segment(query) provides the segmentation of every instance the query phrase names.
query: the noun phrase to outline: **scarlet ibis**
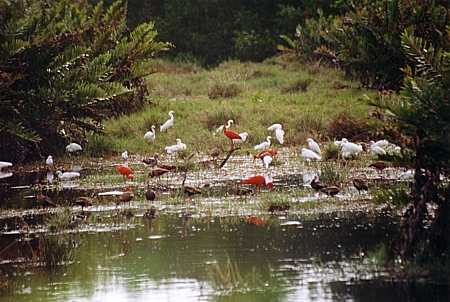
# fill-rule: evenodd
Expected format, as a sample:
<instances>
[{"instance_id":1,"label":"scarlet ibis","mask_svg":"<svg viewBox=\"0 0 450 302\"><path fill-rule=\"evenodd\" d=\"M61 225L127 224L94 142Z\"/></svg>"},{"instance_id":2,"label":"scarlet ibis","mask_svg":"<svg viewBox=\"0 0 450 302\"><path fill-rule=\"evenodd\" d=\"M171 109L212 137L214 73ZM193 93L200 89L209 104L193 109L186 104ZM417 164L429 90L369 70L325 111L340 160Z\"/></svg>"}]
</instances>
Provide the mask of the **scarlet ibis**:
<instances>
[{"instance_id":1,"label":"scarlet ibis","mask_svg":"<svg viewBox=\"0 0 450 302\"><path fill-rule=\"evenodd\" d=\"M381 161L377 161L377 162L372 163L368 166L374 168L378 171L377 172L381 174L384 169L387 168L387 167L385 163Z\"/></svg>"},{"instance_id":2,"label":"scarlet ibis","mask_svg":"<svg viewBox=\"0 0 450 302\"><path fill-rule=\"evenodd\" d=\"M222 131L223 133L223 127L226 126L227 129L231 127L231 123L232 124L235 122L232 120L228 120L227 123L227 125L222 125L217 128L216 131L216 132L220 132Z\"/></svg>"},{"instance_id":3,"label":"scarlet ibis","mask_svg":"<svg viewBox=\"0 0 450 302\"><path fill-rule=\"evenodd\" d=\"M263 150L258 153L259 154L254 155L254 159L261 158L261 156L263 156L268 153L269 155L273 157L273 156L277 155L277 151L273 150Z\"/></svg>"},{"instance_id":4,"label":"scarlet ibis","mask_svg":"<svg viewBox=\"0 0 450 302\"><path fill-rule=\"evenodd\" d=\"M232 144L230 150L234 149L234 141L235 139L239 139L242 140L242 137L237 133L233 131L229 130L228 131L226 126L223 126L223 133L230 139Z\"/></svg>"},{"instance_id":5,"label":"scarlet ibis","mask_svg":"<svg viewBox=\"0 0 450 302\"><path fill-rule=\"evenodd\" d=\"M311 187L317 191L318 191L326 187L327 186L323 183L319 181L318 180L316 175L313 180L312 180L310 184L311 184Z\"/></svg>"},{"instance_id":6,"label":"scarlet ibis","mask_svg":"<svg viewBox=\"0 0 450 302\"><path fill-rule=\"evenodd\" d=\"M82 148L79 144L75 143L72 143L66 146L66 150L71 153L75 153L75 152L83 150L82 149Z\"/></svg>"},{"instance_id":7,"label":"scarlet ibis","mask_svg":"<svg viewBox=\"0 0 450 302\"><path fill-rule=\"evenodd\" d=\"M229 187L230 192L234 194L235 195L241 196L244 195L248 195L252 193L253 191L252 189L245 187L238 186L233 183L234 182L229 181L225 184Z\"/></svg>"},{"instance_id":8,"label":"scarlet ibis","mask_svg":"<svg viewBox=\"0 0 450 302\"><path fill-rule=\"evenodd\" d=\"M352 182L354 186L358 191L359 194L361 190L363 190L368 191L368 187L366 183L360 178L354 178Z\"/></svg>"},{"instance_id":9,"label":"scarlet ibis","mask_svg":"<svg viewBox=\"0 0 450 302\"><path fill-rule=\"evenodd\" d=\"M321 156L320 156L316 153L306 148L302 148L302 152L301 153L302 157L306 158L308 160L321 160Z\"/></svg>"},{"instance_id":10,"label":"scarlet ibis","mask_svg":"<svg viewBox=\"0 0 450 302\"><path fill-rule=\"evenodd\" d=\"M266 141L265 141L260 144L255 146L254 149L257 150L263 150L268 148L271 144L271 136L267 136Z\"/></svg>"},{"instance_id":11,"label":"scarlet ibis","mask_svg":"<svg viewBox=\"0 0 450 302\"><path fill-rule=\"evenodd\" d=\"M37 185L38 191L37 200L39 204L43 207L56 207L56 205L50 197L43 195L42 190L42 188L40 184Z\"/></svg>"},{"instance_id":12,"label":"scarlet ibis","mask_svg":"<svg viewBox=\"0 0 450 302\"><path fill-rule=\"evenodd\" d=\"M361 145L349 142L348 141L345 137L341 141L341 145L342 157L349 157L354 154L356 155L357 154L362 151L363 151L363 149Z\"/></svg>"},{"instance_id":13,"label":"scarlet ibis","mask_svg":"<svg viewBox=\"0 0 450 302\"><path fill-rule=\"evenodd\" d=\"M123 160L125 160L125 162L128 158L128 151L124 151L121 155Z\"/></svg>"},{"instance_id":14,"label":"scarlet ibis","mask_svg":"<svg viewBox=\"0 0 450 302\"><path fill-rule=\"evenodd\" d=\"M187 176L186 173L184 173L179 176L184 178L183 179L181 188L181 192L186 195L187 195L189 200L191 200L193 195L200 194L203 192L200 189L192 186L185 186L185 181Z\"/></svg>"},{"instance_id":15,"label":"scarlet ibis","mask_svg":"<svg viewBox=\"0 0 450 302\"><path fill-rule=\"evenodd\" d=\"M46 160L46 164L48 167L52 167L54 162L53 163L53 159L51 155L49 155Z\"/></svg>"},{"instance_id":16,"label":"scarlet ibis","mask_svg":"<svg viewBox=\"0 0 450 302\"><path fill-rule=\"evenodd\" d=\"M266 168L267 170L268 168L271 163L273 159L273 158L269 152L265 152L261 154L259 158L261 159Z\"/></svg>"},{"instance_id":17,"label":"scarlet ibis","mask_svg":"<svg viewBox=\"0 0 450 302\"><path fill-rule=\"evenodd\" d=\"M170 170L159 168L154 168L150 173L149 171L148 177L152 177L150 178L156 177L158 178L166 173L170 172L168 171Z\"/></svg>"},{"instance_id":18,"label":"scarlet ibis","mask_svg":"<svg viewBox=\"0 0 450 302\"><path fill-rule=\"evenodd\" d=\"M153 204L154 199L155 201L156 196L155 192L150 188L150 180L147 180L147 191L145 192L145 196L147 201L152 201Z\"/></svg>"},{"instance_id":19,"label":"scarlet ibis","mask_svg":"<svg viewBox=\"0 0 450 302\"><path fill-rule=\"evenodd\" d=\"M155 125L152 125L151 127L151 131L146 132L146 134L144 136L144 140L148 142L149 143L154 141L155 139L156 134L155 131L155 127L156 129Z\"/></svg>"},{"instance_id":20,"label":"scarlet ibis","mask_svg":"<svg viewBox=\"0 0 450 302\"><path fill-rule=\"evenodd\" d=\"M340 189L338 187L334 186L328 186L330 187L326 187L319 190L319 192L325 193L326 194L330 196L334 196L338 194L340 191Z\"/></svg>"},{"instance_id":21,"label":"scarlet ibis","mask_svg":"<svg viewBox=\"0 0 450 302\"><path fill-rule=\"evenodd\" d=\"M264 218L254 217L248 217L245 219L251 223L257 226L264 226L266 224L266 220L262 219Z\"/></svg>"},{"instance_id":22,"label":"scarlet ibis","mask_svg":"<svg viewBox=\"0 0 450 302\"><path fill-rule=\"evenodd\" d=\"M85 207L92 206L92 200L88 197L83 196L80 196L73 198L71 202L82 207L82 209L83 211Z\"/></svg>"},{"instance_id":23,"label":"scarlet ibis","mask_svg":"<svg viewBox=\"0 0 450 302\"><path fill-rule=\"evenodd\" d=\"M319 155L321 155L321 151L319 146L312 138L308 138L307 141L309 148L313 151Z\"/></svg>"},{"instance_id":24,"label":"scarlet ibis","mask_svg":"<svg viewBox=\"0 0 450 302\"><path fill-rule=\"evenodd\" d=\"M125 182L127 178L128 179L134 180L134 177L132 173L133 173L132 169L127 166L123 165L121 167L120 165L117 169L120 174L123 175L124 180Z\"/></svg>"},{"instance_id":25,"label":"scarlet ibis","mask_svg":"<svg viewBox=\"0 0 450 302\"><path fill-rule=\"evenodd\" d=\"M370 147L372 152L379 155L385 155L386 153L386 152L383 148L378 145L376 145L374 141L370 141Z\"/></svg>"},{"instance_id":26,"label":"scarlet ibis","mask_svg":"<svg viewBox=\"0 0 450 302\"><path fill-rule=\"evenodd\" d=\"M267 187L270 187L270 191L274 190L273 189L273 185L271 177L267 176L255 175L257 176L253 176L247 179L242 182L244 184L250 184L255 185L257 192L260 193L260 189L261 185L263 185Z\"/></svg>"},{"instance_id":27,"label":"scarlet ibis","mask_svg":"<svg viewBox=\"0 0 450 302\"><path fill-rule=\"evenodd\" d=\"M174 119L174 115L173 117L174 111L172 110L168 113L170 117L170 119L165 122L161 127L160 125L160 132L167 130L167 129L173 125Z\"/></svg>"},{"instance_id":28,"label":"scarlet ibis","mask_svg":"<svg viewBox=\"0 0 450 302\"><path fill-rule=\"evenodd\" d=\"M154 156L147 158L145 158L141 161L146 165L152 167L157 166L159 157L156 153Z\"/></svg>"}]
</instances>

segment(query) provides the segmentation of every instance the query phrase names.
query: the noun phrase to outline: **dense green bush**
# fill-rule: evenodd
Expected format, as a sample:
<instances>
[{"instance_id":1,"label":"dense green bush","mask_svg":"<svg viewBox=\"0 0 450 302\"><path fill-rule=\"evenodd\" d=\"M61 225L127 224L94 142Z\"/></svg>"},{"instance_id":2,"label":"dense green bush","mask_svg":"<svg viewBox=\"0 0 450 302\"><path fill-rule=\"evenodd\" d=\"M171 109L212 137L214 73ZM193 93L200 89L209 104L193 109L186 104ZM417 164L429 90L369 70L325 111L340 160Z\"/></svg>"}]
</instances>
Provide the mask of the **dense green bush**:
<instances>
[{"instance_id":1,"label":"dense green bush","mask_svg":"<svg viewBox=\"0 0 450 302\"><path fill-rule=\"evenodd\" d=\"M104 11L102 2L93 8L85 1L48 1L31 0L27 1L0 1L0 139L2 143L0 150L0 159L16 162L62 152L67 143L73 141L83 144L87 133L103 132L102 120L111 116L133 111L142 106L146 101L148 85L144 79L153 72L148 63L156 53L169 47L168 43L154 42L157 33L153 28L153 23L143 23L130 32L126 24L126 7L119 1L115 2Z\"/></svg>"}]
</instances>

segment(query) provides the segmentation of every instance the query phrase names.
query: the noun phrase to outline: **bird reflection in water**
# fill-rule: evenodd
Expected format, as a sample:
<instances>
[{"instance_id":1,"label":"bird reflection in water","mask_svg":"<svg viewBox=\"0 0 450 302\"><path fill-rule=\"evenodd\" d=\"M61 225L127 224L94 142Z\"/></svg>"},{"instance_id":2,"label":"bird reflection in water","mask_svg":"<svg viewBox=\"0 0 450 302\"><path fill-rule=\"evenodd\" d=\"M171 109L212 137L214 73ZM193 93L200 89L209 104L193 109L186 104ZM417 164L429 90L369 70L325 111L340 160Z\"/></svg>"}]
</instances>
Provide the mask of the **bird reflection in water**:
<instances>
[{"instance_id":1,"label":"bird reflection in water","mask_svg":"<svg viewBox=\"0 0 450 302\"><path fill-rule=\"evenodd\" d=\"M144 217L148 222L148 229L150 234L154 233L153 232L153 222L156 217L156 208L153 206L151 206L149 210L148 209L144 215Z\"/></svg>"}]
</instances>

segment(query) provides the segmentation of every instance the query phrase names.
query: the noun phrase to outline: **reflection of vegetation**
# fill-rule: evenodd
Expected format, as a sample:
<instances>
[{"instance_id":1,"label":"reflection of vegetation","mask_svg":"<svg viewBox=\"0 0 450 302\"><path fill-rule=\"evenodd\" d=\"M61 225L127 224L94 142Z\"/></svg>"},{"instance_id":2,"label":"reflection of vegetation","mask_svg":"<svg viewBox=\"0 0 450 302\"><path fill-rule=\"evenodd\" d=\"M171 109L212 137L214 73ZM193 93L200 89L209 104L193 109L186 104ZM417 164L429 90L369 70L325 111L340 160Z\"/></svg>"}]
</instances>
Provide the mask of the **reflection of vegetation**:
<instances>
[{"instance_id":1,"label":"reflection of vegetation","mask_svg":"<svg viewBox=\"0 0 450 302\"><path fill-rule=\"evenodd\" d=\"M69 228L69 224L71 220L72 216L72 212L70 208L66 208L66 209L62 211L58 211L44 219L44 222L48 229L53 232L60 232Z\"/></svg>"},{"instance_id":2,"label":"reflection of vegetation","mask_svg":"<svg viewBox=\"0 0 450 302\"><path fill-rule=\"evenodd\" d=\"M48 236L40 235L38 239L39 243L37 253L38 259L48 268L54 268L60 266L67 265L73 257L75 248L74 246L66 236Z\"/></svg>"}]
</instances>

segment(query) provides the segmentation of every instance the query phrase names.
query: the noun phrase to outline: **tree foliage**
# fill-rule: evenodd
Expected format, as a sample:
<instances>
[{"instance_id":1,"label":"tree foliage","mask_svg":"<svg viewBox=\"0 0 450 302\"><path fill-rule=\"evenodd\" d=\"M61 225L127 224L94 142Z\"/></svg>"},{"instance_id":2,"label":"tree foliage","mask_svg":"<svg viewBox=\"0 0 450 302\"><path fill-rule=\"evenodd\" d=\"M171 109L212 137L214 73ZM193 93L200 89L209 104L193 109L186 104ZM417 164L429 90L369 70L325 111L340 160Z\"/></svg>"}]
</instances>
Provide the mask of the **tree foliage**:
<instances>
[{"instance_id":1,"label":"tree foliage","mask_svg":"<svg viewBox=\"0 0 450 302\"><path fill-rule=\"evenodd\" d=\"M148 92L145 77L154 72L147 65L155 54L170 47L169 43L154 42L156 33L153 23L143 23L130 32L126 25L126 6L119 0L104 10L102 2L92 8L86 1L49 1L31 0L27 1L5 1L0 3L0 42L0 137L2 144L0 155L3 159L18 162L51 154L60 153L64 149L64 145L73 140L84 144L87 132L99 133L103 131L101 120L121 113L135 110L143 105Z\"/></svg>"},{"instance_id":2,"label":"tree foliage","mask_svg":"<svg viewBox=\"0 0 450 302\"><path fill-rule=\"evenodd\" d=\"M415 174L411 195L413 202L404 215L403 224L403 240L394 246L394 250L405 260L412 260L425 262L431 258L449 260L450 246L450 222L448 218L450 214L450 186L447 180L450 175L450 47L450 27L446 28L437 44L428 43L424 38L415 36L413 31L405 30L401 36L401 44L406 56L411 63L403 69L405 76L399 99L382 98L371 103L386 111L390 116L392 123L381 128L385 135L389 135L394 142L402 146L405 151L401 157L408 157Z\"/></svg>"}]
</instances>

